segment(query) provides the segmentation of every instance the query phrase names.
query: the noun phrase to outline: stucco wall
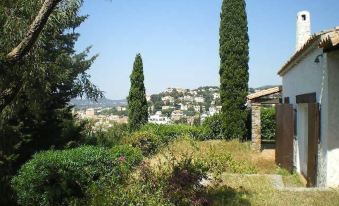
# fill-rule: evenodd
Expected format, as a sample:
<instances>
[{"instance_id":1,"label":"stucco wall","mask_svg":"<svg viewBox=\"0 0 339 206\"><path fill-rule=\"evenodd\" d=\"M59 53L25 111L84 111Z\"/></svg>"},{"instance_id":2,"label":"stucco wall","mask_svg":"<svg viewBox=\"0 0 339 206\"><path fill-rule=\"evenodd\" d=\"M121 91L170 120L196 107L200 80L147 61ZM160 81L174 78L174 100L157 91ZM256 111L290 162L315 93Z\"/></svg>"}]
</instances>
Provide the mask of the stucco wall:
<instances>
[{"instance_id":1,"label":"stucco wall","mask_svg":"<svg viewBox=\"0 0 339 206\"><path fill-rule=\"evenodd\" d=\"M328 66L329 96L328 100L329 106L329 118L328 125L329 129L328 138L328 152L327 156L328 160L327 179L327 186L339 186L339 51L335 51L337 52L332 52L328 53Z\"/></svg>"},{"instance_id":2,"label":"stucco wall","mask_svg":"<svg viewBox=\"0 0 339 206\"><path fill-rule=\"evenodd\" d=\"M297 161L295 165L296 167L297 172L304 174L305 177L307 173L308 144L308 130L306 129L308 124L308 105L306 104L300 104L298 105L297 106L297 126L298 130L297 137L297 141L295 142L297 145L295 153Z\"/></svg>"},{"instance_id":3,"label":"stucco wall","mask_svg":"<svg viewBox=\"0 0 339 206\"><path fill-rule=\"evenodd\" d=\"M291 103L297 111L297 123L298 127L297 136L295 156L296 161L294 163L298 172L306 173L305 165L307 161L307 142L304 137L307 133L303 130L306 118L303 106L296 104L296 96L298 95L315 92L316 94L317 102L321 103L322 107L321 118L321 134L322 140L319 146L318 169L317 186L326 186L327 168L327 158L326 154L327 146L327 125L328 119L327 96L327 69L326 54L324 54L319 63L315 63L315 60L318 55L322 54L322 49L313 48L309 51L292 69L283 76L283 97L289 97Z\"/></svg>"},{"instance_id":4,"label":"stucco wall","mask_svg":"<svg viewBox=\"0 0 339 206\"><path fill-rule=\"evenodd\" d=\"M302 94L316 92L317 96L317 101L319 101L320 94L321 90L322 78L322 64L318 62L318 64L314 62L315 58L320 54L322 54L322 49L316 49L310 53L297 64L288 72L283 76L283 97L290 97L290 103L296 106L296 96Z\"/></svg>"}]
</instances>

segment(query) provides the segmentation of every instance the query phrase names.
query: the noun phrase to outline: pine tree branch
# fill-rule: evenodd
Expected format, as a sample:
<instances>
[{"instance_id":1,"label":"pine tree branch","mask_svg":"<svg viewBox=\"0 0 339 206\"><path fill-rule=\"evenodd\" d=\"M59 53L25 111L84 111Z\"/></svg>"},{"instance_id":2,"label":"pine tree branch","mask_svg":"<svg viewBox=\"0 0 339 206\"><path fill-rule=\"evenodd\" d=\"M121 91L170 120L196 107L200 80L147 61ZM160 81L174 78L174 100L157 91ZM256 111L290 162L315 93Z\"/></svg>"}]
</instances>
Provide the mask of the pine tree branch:
<instances>
[{"instance_id":1,"label":"pine tree branch","mask_svg":"<svg viewBox=\"0 0 339 206\"><path fill-rule=\"evenodd\" d=\"M12 64L17 62L21 60L31 49L37 40L41 32L46 24L49 17L58 3L62 1L63 0L45 0L38 14L33 22L30 26L26 35L23 40L19 43L17 47L14 48L11 52L7 54L6 58L6 62Z\"/></svg>"},{"instance_id":2,"label":"pine tree branch","mask_svg":"<svg viewBox=\"0 0 339 206\"><path fill-rule=\"evenodd\" d=\"M9 88L5 89L4 91L0 91L0 113L2 113L6 106L7 106L15 99L19 92L22 86L22 82L20 80L18 83L17 81L14 85L10 85Z\"/></svg>"}]
</instances>

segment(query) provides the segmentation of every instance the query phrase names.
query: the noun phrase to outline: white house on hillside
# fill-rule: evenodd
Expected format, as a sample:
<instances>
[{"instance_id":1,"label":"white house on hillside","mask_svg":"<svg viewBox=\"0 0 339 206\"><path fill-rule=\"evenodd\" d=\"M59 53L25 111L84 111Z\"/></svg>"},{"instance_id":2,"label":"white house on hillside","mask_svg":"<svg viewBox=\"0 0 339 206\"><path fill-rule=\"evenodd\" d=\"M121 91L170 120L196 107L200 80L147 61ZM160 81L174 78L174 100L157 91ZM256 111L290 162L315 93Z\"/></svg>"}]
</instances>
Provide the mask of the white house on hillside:
<instances>
[{"instance_id":1,"label":"white house on hillside","mask_svg":"<svg viewBox=\"0 0 339 206\"><path fill-rule=\"evenodd\" d=\"M309 186L330 187L335 187L339 186L339 27L318 33L311 36L311 24L309 11L298 12L297 23L297 33L296 52L280 70L278 73L282 78L283 86L283 104L277 107L277 118L278 122L277 139L277 162L284 164L290 161L293 165L296 171L305 177ZM288 155L288 151L291 151L292 155Z\"/></svg>"},{"instance_id":2,"label":"white house on hillside","mask_svg":"<svg viewBox=\"0 0 339 206\"><path fill-rule=\"evenodd\" d=\"M148 120L150 122L148 123L159 124L170 124L171 122L171 120L167 117L163 116L161 112L159 110L155 115L151 115Z\"/></svg>"},{"instance_id":3,"label":"white house on hillside","mask_svg":"<svg viewBox=\"0 0 339 206\"><path fill-rule=\"evenodd\" d=\"M197 96L199 97L194 97L194 101L198 103L204 103L205 99L201 96Z\"/></svg>"},{"instance_id":4,"label":"white house on hillside","mask_svg":"<svg viewBox=\"0 0 339 206\"><path fill-rule=\"evenodd\" d=\"M166 97L162 97L162 100L165 104L166 102L173 103L174 103L174 97L170 96L164 96Z\"/></svg>"}]
</instances>

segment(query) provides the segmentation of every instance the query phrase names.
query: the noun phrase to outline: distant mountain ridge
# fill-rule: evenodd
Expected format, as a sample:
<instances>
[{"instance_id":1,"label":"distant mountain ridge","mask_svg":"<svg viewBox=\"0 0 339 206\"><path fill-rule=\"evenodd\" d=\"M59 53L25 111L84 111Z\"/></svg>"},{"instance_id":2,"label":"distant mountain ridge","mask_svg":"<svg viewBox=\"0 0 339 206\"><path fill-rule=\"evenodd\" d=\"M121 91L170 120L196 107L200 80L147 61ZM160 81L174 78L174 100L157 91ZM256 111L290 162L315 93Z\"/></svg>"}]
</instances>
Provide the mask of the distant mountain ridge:
<instances>
[{"instance_id":1,"label":"distant mountain ridge","mask_svg":"<svg viewBox=\"0 0 339 206\"><path fill-rule=\"evenodd\" d=\"M102 98L95 101L87 99L72 99L70 103L72 105L76 107L77 108L89 108L94 107L92 108L103 107L110 107L119 106L123 106L127 105L127 101L126 99L118 100L113 100L105 98Z\"/></svg>"},{"instance_id":2,"label":"distant mountain ridge","mask_svg":"<svg viewBox=\"0 0 339 206\"><path fill-rule=\"evenodd\" d=\"M76 107L77 108L91 108L106 107L125 106L127 105L127 101L126 99L116 100L112 100L104 97L100 99L96 102L92 100L86 99L72 99L70 103L72 105ZM282 86L280 85L266 85L261 87L255 88L249 88L252 94L254 91L255 90L261 90L277 86ZM205 86L192 90L192 91L201 89L212 88L220 88L217 86Z\"/></svg>"}]
</instances>

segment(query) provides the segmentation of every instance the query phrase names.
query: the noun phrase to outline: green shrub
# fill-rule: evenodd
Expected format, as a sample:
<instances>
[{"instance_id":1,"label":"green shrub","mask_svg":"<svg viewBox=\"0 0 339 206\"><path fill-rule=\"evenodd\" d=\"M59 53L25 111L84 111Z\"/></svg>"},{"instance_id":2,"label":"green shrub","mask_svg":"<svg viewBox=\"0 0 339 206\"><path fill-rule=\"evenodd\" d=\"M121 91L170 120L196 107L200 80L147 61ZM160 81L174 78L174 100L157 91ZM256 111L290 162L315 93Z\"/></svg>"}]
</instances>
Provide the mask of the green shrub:
<instances>
[{"instance_id":1,"label":"green shrub","mask_svg":"<svg viewBox=\"0 0 339 206\"><path fill-rule=\"evenodd\" d=\"M205 134L206 139L223 139L223 124L222 117L220 114L216 114L216 115L206 118L206 119L203 123Z\"/></svg>"},{"instance_id":2,"label":"green shrub","mask_svg":"<svg viewBox=\"0 0 339 206\"><path fill-rule=\"evenodd\" d=\"M128 167L128 171L129 170L133 169L131 168L137 165L142 161L143 157L142 152L140 149L132 147L128 145L121 145L113 147L111 151L112 151L114 159L118 159L120 161L124 161L126 166Z\"/></svg>"},{"instance_id":3,"label":"green shrub","mask_svg":"<svg viewBox=\"0 0 339 206\"><path fill-rule=\"evenodd\" d=\"M275 139L276 121L275 108L262 108L261 111L261 129L262 139L267 140L273 140Z\"/></svg>"},{"instance_id":4,"label":"green shrub","mask_svg":"<svg viewBox=\"0 0 339 206\"><path fill-rule=\"evenodd\" d=\"M107 149L89 146L74 149L59 151L49 151L38 153L20 169L18 175L13 178L12 185L18 196L18 203L22 205L67 205L73 202L81 201L86 198L86 192L90 185L97 183L99 184L103 182L109 181L113 183L119 183L123 181L124 173L128 172L133 164L137 164L140 159L136 157L136 153L134 149L122 148L114 148L112 151Z\"/></svg>"},{"instance_id":5,"label":"green shrub","mask_svg":"<svg viewBox=\"0 0 339 206\"><path fill-rule=\"evenodd\" d=\"M96 141L96 145L100 146L109 147L120 144L124 136L125 136L129 134L128 125L126 124L113 124L112 128L111 126L107 131L100 130L95 133L94 134Z\"/></svg>"},{"instance_id":6,"label":"green shrub","mask_svg":"<svg viewBox=\"0 0 339 206\"><path fill-rule=\"evenodd\" d=\"M96 186L91 189L91 197L89 201L86 205L97 206L103 206L101 205L110 206L143 206L141 205L148 206L174 206L170 201L165 198L163 192L160 188L155 189L151 189L152 182L144 182L137 179L133 179L133 183L132 181L128 184L119 185L111 187L112 186Z\"/></svg>"},{"instance_id":7,"label":"green shrub","mask_svg":"<svg viewBox=\"0 0 339 206\"><path fill-rule=\"evenodd\" d=\"M244 161L236 161L232 155L228 153L223 154L216 155L212 154L208 158L203 158L205 163L210 169L210 171L216 174L220 174L224 172L234 173L247 174L252 174L256 173L256 168L248 163Z\"/></svg>"},{"instance_id":8,"label":"green shrub","mask_svg":"<svg viewBox=\"0 0 339 206\"><path fill-rule=\"evenodd\" d=\"M148 156L156 153L160 147L162 143L159 137L156 135L150 132L144 131L138 131L140 132L136 132L127 137L125 141L126 143L131 145L134 147L138 148L142 151L143 155Z\"/></svg>"},{"instance_id":9,"label":"green shrub","mask_svg":"<svg viewBox=\"0 0 339 206\"><path fill-rule=\"evenodd\" d=\"M202 127L198 127L186 125L181 124L165 125L148 124L141 128L141 131L147 131L152 133L158 136L163 143L167 144L167 143L180 137L186 136L190 137L194 139L203 139L203 131L204 131Z\"/></svg>"},{"instance_id":10,"label":"green shrub","mask_svg":"<svg viewBox=\"0 0 339 206\"><path fill-rule=\"evenodd\" d=\"M192 158L186 157L173 165L172 171L165 180L165 186L164 188L166 197L174 204L184 206L197 205L208 205L207 193L204 187L200 181L208 179L207 173L209 168L204 165L201 161L195 160L195 162Z\"/></svg>"},{"instance_id":11,"label":"green shrub","mask_svg":"<svg viewBox=\"0 0 339 206\"><path fill-rule=\"evenodd\" d=\"M207 174L208 168L200 161L187 157L182 158L184 159L177 159L174 157L171 161L167 161L163 164L159 165L159 169L155 169L145 162L139 166L137 172L130 175L129 180L120 185L107 185L101 186L94 184L90 191L91 197L87 205L98 206L104 205L111 206L119 205L123 206L138 205L156 206L160 205L165 206L171 206L178 205L182 206L189 205L208 205L207 194L207 188L201 184L202 179L207 179Z\"/></svg>"},{"instance_id":12,"label":"green shrub","mask_svg":"<svg viewBox=\"0 0 339 206\"><path fill-rule=\"evenodd\" d=\"M204 156L200 157L201 161L203 162L205 166L209 168L209 172L213 173L214 174L219 175L225 172L232 173L249 174L253 174L257 172L256 167L249 163L250 162L236 160L231 154L226 151L222 153L219 151L214 147L210 147L209 150Z\"/></svg>"}]
</instances>

